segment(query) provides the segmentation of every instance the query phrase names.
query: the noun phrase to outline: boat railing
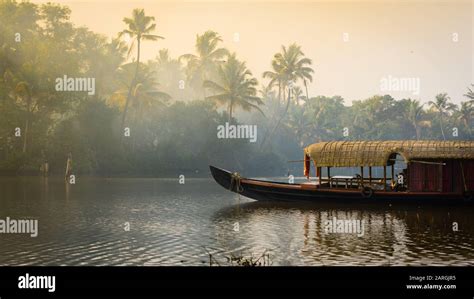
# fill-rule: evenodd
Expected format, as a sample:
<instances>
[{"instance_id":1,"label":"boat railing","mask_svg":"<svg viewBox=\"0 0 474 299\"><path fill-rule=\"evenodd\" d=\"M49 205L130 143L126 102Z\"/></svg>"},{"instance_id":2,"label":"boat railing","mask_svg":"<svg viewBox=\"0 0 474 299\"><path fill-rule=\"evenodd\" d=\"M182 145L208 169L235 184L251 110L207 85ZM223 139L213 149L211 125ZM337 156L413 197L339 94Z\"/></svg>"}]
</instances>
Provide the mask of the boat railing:
<instances>
[{"instance_id":1,"label":"boat railing","mask_svg":"<svg viewBox=\"0 0 474 299\"><path fill-rule=\"evenodd\" d=\"M332 176L328 178L321 178L320 180L321 184L320 187L338 188L353 189L355 188L370 187L374 189L386 190L390 186L393 181L392 178L379 178L375 177L369 178L363 178L355 176Z\"/></svg>"}]
</instances>

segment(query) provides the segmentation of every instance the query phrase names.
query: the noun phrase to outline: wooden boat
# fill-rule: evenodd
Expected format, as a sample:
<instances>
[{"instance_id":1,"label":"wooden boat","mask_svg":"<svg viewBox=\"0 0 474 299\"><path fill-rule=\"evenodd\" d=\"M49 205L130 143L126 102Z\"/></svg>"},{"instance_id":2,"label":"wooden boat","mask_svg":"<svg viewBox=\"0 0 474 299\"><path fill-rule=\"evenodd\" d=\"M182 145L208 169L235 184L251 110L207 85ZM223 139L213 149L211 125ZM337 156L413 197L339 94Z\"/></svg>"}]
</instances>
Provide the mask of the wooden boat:
<instances>
[{"instance_id":1,"label":"wooden boat","mask_svg":"<svg viewBox=\"0 0 474 299\"><path fill-rule=\"evenodd\" d=\"M329 201L342 200L352 202L394 201L401 202L449 202L472 202L474 191L474 141L411 141L337 141L316 143L304 148L304 173L309 181L297 184L259 180L242 177L238 174L212 166L210 168L212 175L218 184L229 190L253 199L263 201ZM331 168L357 168L361 172L353 176L331 176ZM310 170L311 160L316 168L316 180L310 180ZM381 170L383 177L372 176L374 170ZM396 164L402 165L402 171L395 176ZM325 169L326 177L322 174Z\"/></svg>"}]
</instances>

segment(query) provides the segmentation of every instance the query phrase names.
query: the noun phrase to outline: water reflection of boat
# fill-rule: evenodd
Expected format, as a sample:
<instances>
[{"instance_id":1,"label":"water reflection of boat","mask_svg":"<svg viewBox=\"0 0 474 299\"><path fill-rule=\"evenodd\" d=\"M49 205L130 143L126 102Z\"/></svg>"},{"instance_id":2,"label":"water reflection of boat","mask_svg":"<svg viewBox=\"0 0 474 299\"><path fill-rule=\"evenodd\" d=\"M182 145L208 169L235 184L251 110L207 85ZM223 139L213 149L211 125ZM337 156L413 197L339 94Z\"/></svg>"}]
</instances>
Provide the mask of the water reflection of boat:
<instances>
[{"instance_id":1,"label":"water reflection of boat","mask_svg":"<svg viewBox=\"0 0 474 299\"><path fill-rule=\"evenodd\" d=\"M459 206L433 206L421 208L414 205L396 205L392 206L363 204L350 207L346 204L316 203L303 202L298 204L285 202L251 202L223 208L214 214L213 221L215 223L219 242L234 248L248 248L249 251L263 248L271 250L277 264L312 265L472 265L474 253L470 244L474 241L472 210ZM365 222L365 234L359 238L356 234L326 233L325 222L334 218L340 219L359 219ZM239 223L240 231L236 232L232 229L234 223ZM453 222L459 227L459 231L454 231Z\"/></svg>"},{"instance_id":2,"label":"water reflection of boat","mask_svg":"<svg viewBox=\"0 0 474 299\"><path fill-rule=\"evenodd\" d=\"M305 147L304 172L309 181L299 184L276 182L244 178L237 174L210 165L211 172L217 183L229 190L259 201L302 201L343 200L354 202L381 200L409 202L449 202L472 202L474 191L474 141L342 141L340 142L321 142ZM331 168L355 168L360 168L360 173L353 176L331 176ZM311 159L315 165L317 180L311 182L309 178ZM395 174L395 165L398 161L406 167L398 174ZM384 177L372 176L373 172L377 173L380 169ZM325 167L326 176L321 175Z\"/></svg>"}]
</instances>

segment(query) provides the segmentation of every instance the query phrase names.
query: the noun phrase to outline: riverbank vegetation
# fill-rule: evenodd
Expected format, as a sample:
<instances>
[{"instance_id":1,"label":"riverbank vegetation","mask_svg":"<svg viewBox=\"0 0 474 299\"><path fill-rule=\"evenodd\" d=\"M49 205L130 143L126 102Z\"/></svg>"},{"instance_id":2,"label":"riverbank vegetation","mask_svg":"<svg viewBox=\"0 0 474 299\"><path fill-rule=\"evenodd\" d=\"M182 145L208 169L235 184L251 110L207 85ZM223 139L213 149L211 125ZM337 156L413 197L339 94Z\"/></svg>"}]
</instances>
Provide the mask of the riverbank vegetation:
<instances>
[{"instance_id":1,"label":"riverbank vegetation","mask_svg":"<svg viewBox=\"0 0 474 299\"><path fill-rule=\"evenodd\" d=\"M157 50L156 58L144 62L140 55L143 47L157 47L162 39L159 21L141 9L136 9L123 19L123 30L111 38L71 24L69 7L50 3L40 4L0 0L0 172L4 174L37 174L42 163L47 162L51 174L63 174L68 154L72 156L74 172L87 175L119 176L172 176L184 175L207 176L209 163L254 175L281 175L298 165L288 165L287 160L302 158L302 147L316 141L335 140L439 139L472 139L474 86L467 87L465 97L457 106L447 94L441 92L433 99L418 100L409 98L396 99L389 95L375 95L366 99L352 99L351 106L340 96L311 95L307 86L317 83L318 72L315 63L305 55L303 47L296 44L282 45L268 61L269 70L262 74L253 73L238 54L230 52L218 32L213 29L196 34L195 49L189 49L185 55L177 56L166 49ZM258 125L258 142L252 143L245 139L216 139L217 126L227 123ZM76 88L71 91L57 91L57 78L94 78L94 91Z\"/></svg>"}]
</instances>

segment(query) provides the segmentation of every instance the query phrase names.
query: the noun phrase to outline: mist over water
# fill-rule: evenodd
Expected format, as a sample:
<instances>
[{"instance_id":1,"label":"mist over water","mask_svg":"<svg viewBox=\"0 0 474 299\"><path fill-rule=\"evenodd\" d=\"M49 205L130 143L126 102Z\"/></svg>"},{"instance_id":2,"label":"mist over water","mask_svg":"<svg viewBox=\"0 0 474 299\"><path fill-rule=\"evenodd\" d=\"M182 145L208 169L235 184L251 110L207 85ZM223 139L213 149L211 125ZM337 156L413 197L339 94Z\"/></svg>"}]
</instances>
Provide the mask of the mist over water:
<instances>
[{"instance_id":1,"label":"mist over water","mask_svg":"<svg viewBox=\"0 0 474 299\"><path fill-rule=\"evenodd\" d=\"M406 205L389 206L385 204L361 205L285 203L281 204L255 202L225 190L210 179L186 179L186 184L180 185L177 179L134 179L78 178L77 185L66 185L62 178L20 177L2 177L0 181L0 218L37 219L39 228L37 238L18 234L0 234L0 265L146 265L209 265L209 253L221 264L226 265L226 258L232 254L257 257L266 251L273 265L442 265L474 265L474 222L471 208L450 206L446 207ZM340 219L359 219L365 222L365 232L362 237L352 234L325 234L324 221L335 218ZM458 223L459 231L453 232L453 221ZM125 230L127 221L131 230Z\"/></svg>"}]
</instances>

